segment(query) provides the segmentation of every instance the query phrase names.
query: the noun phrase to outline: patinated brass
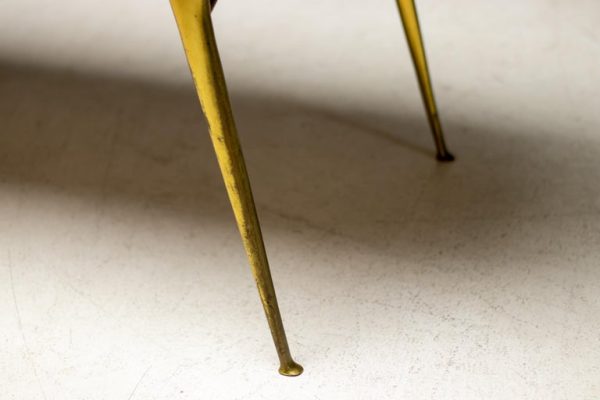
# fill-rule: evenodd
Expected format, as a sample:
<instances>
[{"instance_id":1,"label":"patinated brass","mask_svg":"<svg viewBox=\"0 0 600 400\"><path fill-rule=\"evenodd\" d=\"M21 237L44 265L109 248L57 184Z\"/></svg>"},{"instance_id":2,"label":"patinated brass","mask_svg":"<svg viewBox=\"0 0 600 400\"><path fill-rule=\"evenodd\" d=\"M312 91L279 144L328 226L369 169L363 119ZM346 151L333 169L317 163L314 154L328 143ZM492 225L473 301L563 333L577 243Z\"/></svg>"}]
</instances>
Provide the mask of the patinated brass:
<instances>
[{"instance_id":1,"label":"patinated brass","mask_svg":"<svg viewBox=\"0 0 600 400\"><path fill-rule=\"evenodd\" d=\"M220 59L214 34L210 12L218 0L170 0L201 105L208 122L211 138L238 226L275 344L280 362L279 373L288 376L297 376L303 372L303 368L292 359L286 337L280 313L245 164L238 138ZM438 116L414 2L413 0L397 0L398 5L418 78L420 88L437 149L437 159L441 161L452 161L453 157L447 150Z\"/></svg>"},{"instance_id":2,"label":"patinated brass","mask_svg":"<svg viewBox=\"0 0 600 400\"><path fill-rule=\"evenodd\" d=\"M292 359L289 349L280 313L253 198L244 160L238 138L223 72L214 35L210 14L211 4L210 0L171 0L171 5L178 25L184 48L202 107L208 122L210 134L229 197L242 238L276 347L280 362L279 373L288 376L296 376L302 374L303 368Z\"/></svg>"},{"instance_id":3,"label":"patinated brass","mask_svg":"<svg viewBox=\"0 0 600 400\"><path fill-rule=\"evenodd\" d=\"M437 150L437 160L446 162L455 160L453 155L447 150L441 125L438 114L429 72L417 14L414 2L414 0L397 0L399 10L418 79L420 89Z\"/></svg>"}]
</instances>

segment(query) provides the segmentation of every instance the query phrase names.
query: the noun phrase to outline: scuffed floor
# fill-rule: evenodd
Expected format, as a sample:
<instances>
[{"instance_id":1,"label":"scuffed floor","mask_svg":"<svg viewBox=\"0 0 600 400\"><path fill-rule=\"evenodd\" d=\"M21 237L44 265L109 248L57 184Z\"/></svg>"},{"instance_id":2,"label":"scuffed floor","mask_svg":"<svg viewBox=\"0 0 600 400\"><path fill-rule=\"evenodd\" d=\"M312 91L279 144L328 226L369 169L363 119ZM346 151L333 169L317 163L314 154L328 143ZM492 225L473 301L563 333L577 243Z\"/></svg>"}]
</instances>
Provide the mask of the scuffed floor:
<instances>
[{"instance_id":1,"label":"scuffed floor","mask_svg":"<svg viewBox=\"0 0 600 400\"><path fill-rule=\"evenodd\" d=\"M600 394L600 144L600 30L595 22L600 6L593 2L542 1L490 3L462 0L446 4L430 0L419 2L433 77L449 145L458 158L454 164L437 164L393 1L376 0L366 9L363 1L258 1L223 0L215 12L215 24L291 350L306 372L294 380L278 376L275 353L166 2L147 4L140 0L42 3L29 0L0 6L0 399L596 399Z\"/></svg>"}]
</instances>

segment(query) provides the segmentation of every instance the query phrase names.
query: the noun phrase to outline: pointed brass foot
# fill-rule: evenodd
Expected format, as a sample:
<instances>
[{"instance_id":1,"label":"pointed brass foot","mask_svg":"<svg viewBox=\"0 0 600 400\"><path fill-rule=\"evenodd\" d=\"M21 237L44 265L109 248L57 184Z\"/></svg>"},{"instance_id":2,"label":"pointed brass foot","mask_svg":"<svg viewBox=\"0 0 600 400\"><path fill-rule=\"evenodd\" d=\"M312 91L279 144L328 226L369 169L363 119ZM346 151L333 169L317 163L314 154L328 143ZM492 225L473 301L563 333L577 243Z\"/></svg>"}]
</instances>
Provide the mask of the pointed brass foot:
<instances>
[{"instance_id":1,"label":"pointed brass foot","mask_svg":"<svg viewBox=\"0 0 600 400\"><path fill-rule=\"evenodd\" d=\"M434 97L427 61L414 0L397 0L397 2L416 73L425 108L437 151L437 160L443 162L453 161L454 157L447 151Z\"/></svg>"},{"instance_id":2,"label":"pointed brass foot","mask_svg":"<svg viewBox=\"0 0 600 400\"><path fill-rule=\"evenodd\" d=\"M289 362L280 366L279 371L280 375L288 376L292 377L301 375L303 371L303 367L292 360L292 361Z\"/></svg>"},{"instance_id":3,"label":"pointed brass foot","mask_svg":"<svg viewBox=\"0 0 600 400\"><path fill-rule=\"evenodd\" d=\"M455 158L451 153L447 152L443 153L439 153L436 155L436 159L440 162L451 162L455 160Z\"/></svg>"},{"instance_id":4,"label":"pointed brass foot","mask_svg":"<svg viewBox=\"0 0 600 400\"><path fill-rule=\"evenodd\" d=\"M201 104L208 122L210 134L228 194L249 260L280 362L280 373L289 376L299 375L302 371L302 367L295 363L291 356L276 296L247 172L238 137L214 34L210 12L213 1L205 0L171 0L172 6Z\"/></svg>"}]
</instances>

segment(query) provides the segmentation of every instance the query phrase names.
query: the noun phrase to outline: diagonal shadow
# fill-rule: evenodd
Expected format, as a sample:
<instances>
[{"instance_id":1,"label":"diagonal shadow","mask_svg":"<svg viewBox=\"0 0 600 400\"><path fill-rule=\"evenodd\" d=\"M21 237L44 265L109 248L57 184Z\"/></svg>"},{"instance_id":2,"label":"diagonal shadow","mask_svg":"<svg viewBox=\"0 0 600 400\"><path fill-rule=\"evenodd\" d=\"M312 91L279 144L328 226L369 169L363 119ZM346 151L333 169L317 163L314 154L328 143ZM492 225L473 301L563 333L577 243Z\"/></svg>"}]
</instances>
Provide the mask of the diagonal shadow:
<instances>
[{"instance_id":1,"label":"diagonal shadow","mask_svg":"<svg viewBox=\"0 0 600 400\"><path fill-rule=\"evenodd\" d=\"M434 249L447 250L458 242L470 241L494 231L506 233L506 224L525 219L543 221L550 216L598 213L598 169L593 166L600 153L598 141L569 140L544 128L501 129L473 118L468 120L445 119L450 145L459 158L455 164L436 164L424 115L397 118L393 115L367 113L354 109L338 109L255 93L233 92L232 96L240 134L266 236L282 235L290 231L312 231L332 235L375 251L383 250L406 257L424 257ZM107 200L161 207L182 218L195 220L204 200L220 204L202 217L202 223L233 222L205 126L192 87L180 88L58 71L42 70L4 63L0 68L0 85L4 97L12 100L2 108L3 129L0 138L0 179L4 185L24 182L64 190L100 203ZM567 156L576 152L582 155L579 159ZM453 238L448 245L442 239Z\"/></svg>"}]
</instances>

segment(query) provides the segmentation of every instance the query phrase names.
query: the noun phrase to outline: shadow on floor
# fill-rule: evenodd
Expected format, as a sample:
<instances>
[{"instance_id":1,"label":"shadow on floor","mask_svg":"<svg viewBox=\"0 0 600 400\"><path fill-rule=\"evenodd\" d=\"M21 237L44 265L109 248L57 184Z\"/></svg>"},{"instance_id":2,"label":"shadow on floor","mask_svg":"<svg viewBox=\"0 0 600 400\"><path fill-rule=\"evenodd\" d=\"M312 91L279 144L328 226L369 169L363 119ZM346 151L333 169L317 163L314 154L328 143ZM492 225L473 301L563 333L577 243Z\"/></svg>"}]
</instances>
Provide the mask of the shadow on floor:
<instances>
[{"instance_id":1,"label":"shadow on floor","mask_svg":"<svg viewBox=\"0 0 600 400\"><path fill-rule=\"evenodd\" d=\"M233 90L232 96L239 130L265 234L269 236L311 230L377 251L386 250L406 257L421 256L466 242L475 247L482 235L509 243L512 226L522 219L537 219L541 225L550 216L597 214L598 169L593 167L600 154L600 143L556 134L550 127L496 127L491 116L484 124L477 116L465 121L453 120L451 114L444 121L450 146L458 160L451 164L437 164L424 115L400 118L393 115L365 113L355 109L340 109ZM210 214L214 223L233 223L202 115L191 86L179 88L57 71L38 70L4 63L0 68L0 88L2 95L0 149L0 182L4 185L25 182L88 197L95 202L116 201L162 208L192 221L204 201L218 202L221 206Z\"/></svg>"}]
</instances>

